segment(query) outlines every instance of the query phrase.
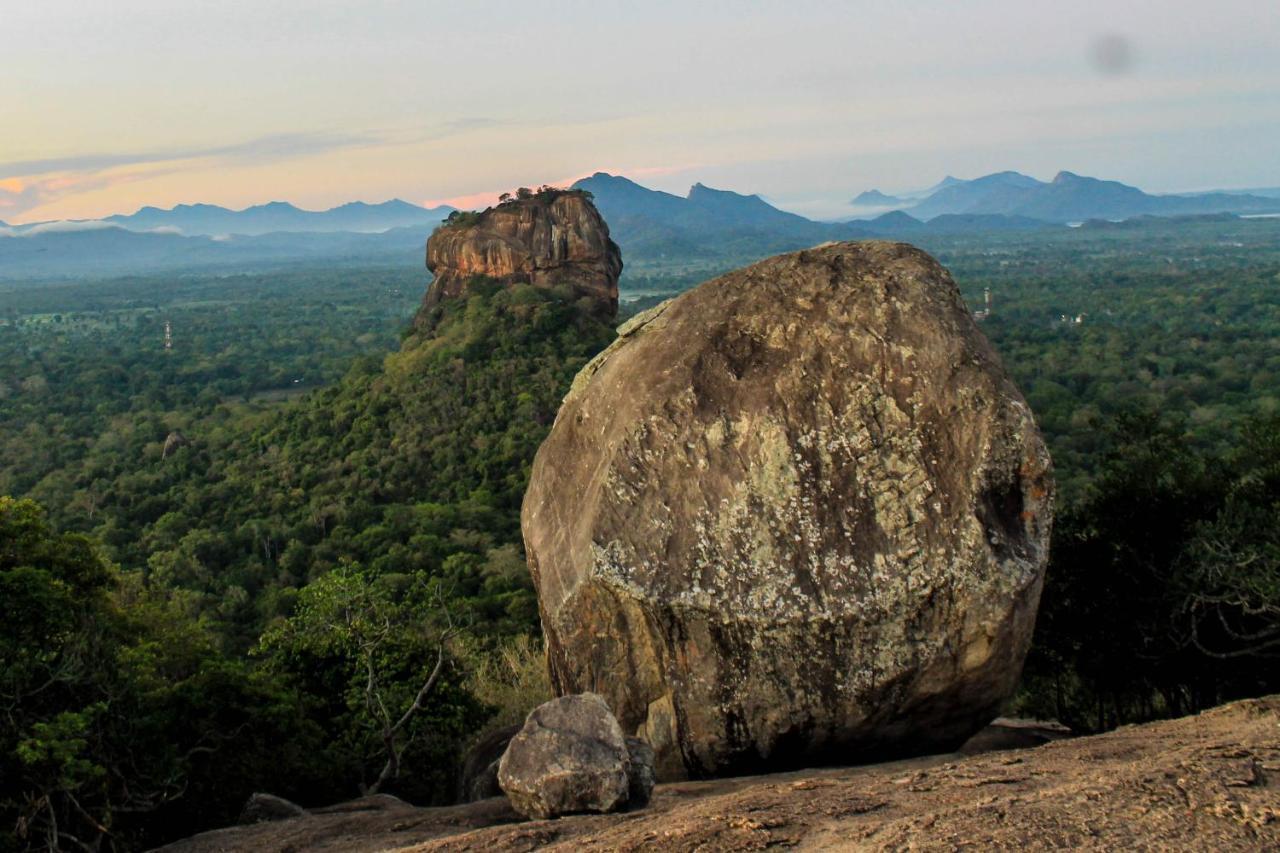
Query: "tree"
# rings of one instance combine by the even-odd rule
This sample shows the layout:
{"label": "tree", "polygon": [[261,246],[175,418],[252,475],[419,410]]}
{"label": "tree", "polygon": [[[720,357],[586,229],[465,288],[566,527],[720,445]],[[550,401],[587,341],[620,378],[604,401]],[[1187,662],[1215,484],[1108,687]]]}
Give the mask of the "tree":
{"label": "tree", "polygon": [[371,783],[360,782],[362,794],[373,794],[400,776],[405,751],[416,738],[423,735],[422,712],[435,697],[451,658],[450,643],[462,631],[447,590],[421,573],[409,576],[379,576],[354,563],[343,564],[301,591],[295,615],[269,630],[263,637],[258,650],[283,671],[296,670],[301,663],[327,662],[340,668],[352,726],[363,732],[365,745],[376,743],[381,768]]}
{"label": "tree", "polygon": [[1275,522],[1280,515],[1280,417],[1252,423],[1246,429],[1237,471],[1215,516],[1198,524],[1183,554],[1178,590],[1182,597],[1185,637],[1201,654],[1219,661],[1248,661],[1267,669],[1280,654],[1280,530]]}
{"label": "tree", "polygon": [[85,822],[92,833],[100,833],[104,827],[81,805],[82,791],[100,782],[107,771],[90,753],[88,731],[105,706],[101,704],[103,671],[112,664],[108,592],[116,582],[112,568],[101,559],[85,536],[57,535],[47,526],[42,509],[33,502],[0,496],[0,601],[4,602],[5,616],[0,625],[0,811],[24,842],[40,836],[51,850],[79,842]]}

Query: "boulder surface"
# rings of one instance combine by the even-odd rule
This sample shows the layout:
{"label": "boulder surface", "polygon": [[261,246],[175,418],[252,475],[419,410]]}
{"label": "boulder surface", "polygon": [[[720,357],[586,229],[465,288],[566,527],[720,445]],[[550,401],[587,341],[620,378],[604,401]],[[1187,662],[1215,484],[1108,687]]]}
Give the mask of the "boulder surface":
{"label": "boulder surface", "polygon": [[582,297],[592,300],[600,315],[612,317],[616,313],[622,261],[619,247],[610,239],[608,227],[586,192],[575,190],[546,190],[526,198],[509,201],[476,214],[458,215],[438,227],[427,242],[426,265],[435,277],[424,299],[424,308],[430,309],[443,300],[465,294],[473,277],[480,276],[508,283],[524,283],[542,287],[566,286]]}
{"label": "boulder surface", "polygon": [[247,825],[263,822],[285,820],[304,816],[308,814],[305,809],[290,801],[274,795],[263,793],[255,793],[250,796],[242,810],[238,820],[241,825]]}
{"label": "boulder surface", "polygon": [[655,756],[652,747],[642,739],[634,737],[626,737],[626,743],[630,760],[629,781],[628,808],[640,807],[649,803],[656,781],[656,776],[654,764]]}
{"label": "boulder surface", "polygon": [[602,698],[593,694],[564,696],[547,702],[532,710],[521,730],[511,741],[499,764],[498,782],[516,810],[527,817],[544,819],[560,815],[585,812],[612,812],[628,804],[630,783],[630,760],[628,746],[618,722]]}
{"label": "boulder surface", "polygon": [[703,284],[623,325],[618,340],[579,374],[536,458],[521,517],[525,543],[538,594],[553,684],[559,694],[593,691],[603,696],[625,729],[652,744],[661,781],[951,750],[993,718],[1016,684],[1032,632],[1046,562],[1052,511],[1052,467],[1030,411],[967,310],[950,275],[927,254],[902,243],[834,243],[767,260]]}

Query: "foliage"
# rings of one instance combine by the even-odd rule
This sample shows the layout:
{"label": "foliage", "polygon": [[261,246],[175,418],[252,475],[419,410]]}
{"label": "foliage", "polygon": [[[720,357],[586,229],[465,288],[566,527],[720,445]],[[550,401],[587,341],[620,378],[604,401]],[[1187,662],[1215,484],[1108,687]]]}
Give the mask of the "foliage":
{"label": "foliage", "polygon": [[234,663],[220,658],[208,634],[105,562],[82,535],[54,533],[35,503],[0,497],[0,587],[8,610],[0,631],[0,829],[0,848],[132,848],[171,829],[231,819],[253,786],[267,782],[289,788],[306,779],[308,755],[318,746],[297,718],[298,702]]}
{"label": "foliage", "polygon": [[1102,472],[1086,498],[1059,519],[1021,704],[1026,712],[1055,717],[1082,731],[1097,731],[1123,723],[1200,710],[1226,700],[1280,689],[1274,661],[1280,656],[1280,540],[1274,521],[1280,506],[1280,418],[1252,424],[1246,445],[1226,459],[1188,448],[1176,424],[1148,415],[1122,417]]}
{"label": "foliage", "polygon": [[469,227],[478,223],[481,217],[481,213],[477,211],[454,210],[449,213],[443,224],[446,227]]}
{"label": "foliage", "polygon": [[[0,631],[0,829],[18,829],[0,848],[100,842],[107,848],[140,847],[231,821],[252,790],[267,790],[309,805],[335,801],[374,783],[388,764],[384,738],[429,679],[441,647],[445,660],[428,696],[392,738],[404,771],[383,786],[421,803],[447,799],[459,750],[486,727],[515,722],[548,693],[537,640],[537,611],[519,537],[518,513],[532,459],[574,374],[614,333],[576,308],[569,293],[480,282],[466,300],[448,300],[403,329],[422,293],[417,271],[367,270],[4,285],[0,331],[0,491],[40,500],[50,516],[23,500],[0,503],[0,590],[9,611]],[[1089,729],[1198,708],[1226,698],[1275,689],[1280,489],[1280,234],[1272,221],[1150,223],[1131,229],[928,237],[974,305],[989,286],[997,302],[983,326],[1036,412],[1055,459],[1062,500],[1043,606],[1019,708]],[[655,234],[665,249],[629,266],[623,294],[652,300],[782,247],[787,235],[756,235],[708,254]],[[466,616],[469,632],[442,646],[439,615]],[[164,454],[165,436],[176,430],[191,442]],[[164,320],[173,324],[175,348],[163,351]]]}
{"label": "foliage", "polygon": [[[56,481],[46,475],[37,491],[54,500],[67,524],[90,527],[112,557],[137,570],[120,577],[84,538],[40,527],[34,540],[59,543],[63,578],[54,584],[25,562],[4,575],[5,592],[31,619],[11,621],[4,661],[10,683],[35,684],[65,661],[77,662],[73,690],[43,690],[41,702],[22,701],[23,717],[5,735],[5,761],[25,760],[25,778],[5,767],[4,815],[24,822],[24,845],[59,821],[56,831],[127,847],[229,822],[252,789],[265,789],[307,803],[332,802],[374,784],[387,760],[373,749],[390,731],[392,752],[411,772],[397,776],[394,761],[382,785],[421,802],[451,797],[458,751],[493,711],[467,693],[458,661],[448,656],[418,711],[396,725],[425,683],[422,659],[443,647],[412,627],[431,625],[424,590],[450,590],[436,604],[476,620],[475,649],[536,625],[536,608],[518,537],[518,508],[532,458],[574,373],[613,336],[611,328],[577,312],[569,294],[480,282],[474,297],[442,306],[420,321],[384,365],[359,360],[340,383],[294,401],[248,413],[236,402],[195,410],[179,421],[192,442],[168,455],[126,449],[138,439],[156,448],[175,421],[127,415],[138,435],[121,451],[80,443]],[[374,652],[319,630],[326,605],[362,588],[362,602],[397,626]],[[377,676],[376,697],[401,717],[378,719],[378,701],[353,694],[355,667],[372,662]],[[43,671],[25,673],[30,651],[48,649]],[[269,628],[258,665],[243,656]],[[8,469],[17,476],[46,460],[17,460]],[[74,498],[99,483],[91,503]],[[350,623],[346,638],[370,638]],[[102,659],[58,650],[88,648]],[[46,396],[25,401],[34,407],[55,403]],[[152,399],[145,386],[132,405]],[[85,429],[98,428],[90,410]]]}
{"label": "foliage", "polygon": [[[278,670],[298,679],[340,668],[337,683],[348,707],[335,722],[342,730],[337,739],[352,744],[354,762],[361,765],[361,788],[363,794],[377,793],[384,784],[398,779],[407,748],[425,736],[441,744],[456,743],[466,724],[462,710],[474,711],[454,686],[450,714],[434,714],[434,731],[425,724],[428,704],[447,688],[450,641],[460,632],[448,593],[421,573],[411,577],[373,574],[353,564],[343,564],[303,589],[294,614],[265,633],[258,648]],[[382,766],[373,777],[370,761]]]}
{"label": "foliage", "polygon": [[466,650],[469,674],[467,684],[471,695],[494,711],[486,730],[502,728],[523,722],[533,708],[553,698],[543,647],[540,640],[528,634],[520,634],[480,648],[471,647]]}

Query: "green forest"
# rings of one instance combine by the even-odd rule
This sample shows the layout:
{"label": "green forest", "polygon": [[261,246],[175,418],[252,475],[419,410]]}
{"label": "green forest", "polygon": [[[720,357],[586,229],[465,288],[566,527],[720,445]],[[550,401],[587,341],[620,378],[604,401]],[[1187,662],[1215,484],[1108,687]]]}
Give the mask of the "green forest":
{"label": "green forest", "polygon": [[[426,282],[423,270],[368,269],[0,284],[0,536],[0,591],[9,611],[0,633],[0,851],[50,847],[137,849],[234,821],[248,794],[262,790],[314,805],[383,790],[422,804],[452,801],[464,750],[492,727],[516,720],[548,690],[540,666],[537,609],[520,542],[518,512],[532,459],[575,372],[613,339],[613,328],[582,312],[567,292],[486,283],[415,318]],[[1278,689],[1274,660],[1280,653],[1280,229],[1274,220],[1197,220],[1088,225],[1069,230],[932,237],[922,245],[951,269],[970,307],[981,311],[989,289],[993,310],[980,321],[1036,413],[1056,463],[1058,518],[1035,644],[1011,712],[1061,720],[1079,731],[1096,731]],[[675,265],[622,280],[624,311],[639,308],[703,278]]]}

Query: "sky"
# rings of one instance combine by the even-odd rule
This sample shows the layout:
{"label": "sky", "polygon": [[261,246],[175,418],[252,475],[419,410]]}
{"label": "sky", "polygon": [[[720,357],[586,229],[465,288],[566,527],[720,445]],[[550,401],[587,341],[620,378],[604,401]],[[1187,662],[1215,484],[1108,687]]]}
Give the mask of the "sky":
{"label": "sky", "polygon": [[132,212],[141,206],[204,202],[239,208],[278,199],[316,210],[355,200],[479,206],[520,185],[561,184],[602,169],[682,195],[693,182],[758,194],[784,208],[812,216],[837,217],[859,191],[874,187],[890,192],[929,186],[948,174],[966,178],[1011,168],[1048,180],[1061,169],[1132,183],[1155,192],[1280,185],[1280,13],[1272,0],[964,0],[789,0],[785,2],[500,0],[0,0],[0,220],[16,223]]}

